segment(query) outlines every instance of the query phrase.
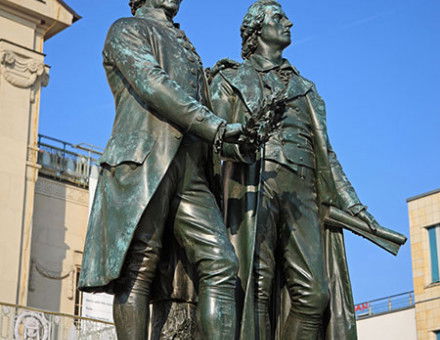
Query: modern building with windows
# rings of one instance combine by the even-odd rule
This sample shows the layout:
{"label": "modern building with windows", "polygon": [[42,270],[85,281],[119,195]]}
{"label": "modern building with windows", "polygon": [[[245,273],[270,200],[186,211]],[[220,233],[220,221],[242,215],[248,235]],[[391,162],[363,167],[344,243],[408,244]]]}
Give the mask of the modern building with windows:
{"label": "modern building with windows", "polygon": [[439,274],[440,270],[439,266],[440,254],[440,189],[439,189],[407,199],[408,205],[410,228],[410,236],[412,261],[417,333],[417,340],[440,340],[440,279]]}

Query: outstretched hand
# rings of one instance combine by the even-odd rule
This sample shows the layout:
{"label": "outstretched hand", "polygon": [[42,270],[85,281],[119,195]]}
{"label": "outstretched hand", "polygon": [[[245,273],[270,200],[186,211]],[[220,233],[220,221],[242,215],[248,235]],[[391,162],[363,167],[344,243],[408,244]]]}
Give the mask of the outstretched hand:
{"label": "outstretched hand", "polygon": [[368,225],[372,231],[376,231],[377,230],[376,225],[378,224],[374,217],[367,211],[365,210],[361,210],[356,216],[368,224]]}

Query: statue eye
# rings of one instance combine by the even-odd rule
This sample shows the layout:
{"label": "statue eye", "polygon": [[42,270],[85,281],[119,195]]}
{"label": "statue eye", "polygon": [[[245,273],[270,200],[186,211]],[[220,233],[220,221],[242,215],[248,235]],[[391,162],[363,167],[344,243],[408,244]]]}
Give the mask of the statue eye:
{"label": "statue eye", "polygon": [[281,19],[281,15],[279,14],[275,14],[274,17],[273,17],[276,22],[279,22]]}

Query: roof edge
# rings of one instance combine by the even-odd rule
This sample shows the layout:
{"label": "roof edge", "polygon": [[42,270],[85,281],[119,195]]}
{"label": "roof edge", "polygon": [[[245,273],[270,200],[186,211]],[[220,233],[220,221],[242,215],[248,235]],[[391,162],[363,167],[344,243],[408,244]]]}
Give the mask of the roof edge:
{"label": "roof edge", "polygon": [[73,23],[81,19],[82,17],[75,11],[63,0],[57,0],[60,4],[64,6],[73,16],[73,20],[72,23]]}
{"label": "roof edge", "polygon": [[432,195],[438,193],[440,193],[440,188],[439,188],[428,192],[411,197],[406,200],[406,202],[410,202],[424,197]]}

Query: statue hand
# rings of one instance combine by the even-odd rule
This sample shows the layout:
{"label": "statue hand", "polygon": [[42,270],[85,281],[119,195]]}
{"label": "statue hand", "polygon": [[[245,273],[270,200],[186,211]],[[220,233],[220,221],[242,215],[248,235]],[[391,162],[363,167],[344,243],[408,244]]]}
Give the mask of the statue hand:
{"label": "statue hand", "polygon": [[256,145],[254,144],[248,143],[244,143],[239,145],[239,149],[242,155],[246,157],[251,160],[252,163],[256,161],[256,158],[258,149]]}
{"label": "statue hand", "polygon": [[225,142],[237,144],[239,143],[239,140],[243,133],[243,125],[239,123],[234,123],[230,124],[226,124],[224,132],[223,135],[223,141]]}
{"label": "statue hand", "polygon": [[378,224],[374,217],[367,211],[365,210],[361,210],[356,216],[368,224],[368,225],[372,231],[376,231],[377,230],[376,225]]}
{"label": "statue hand", "polygon": [[222,124],[219,128],[216,135],[213,143],[214,149],[216,153],[221,153],[224,143],[228,143],[237,144],[241,143],[241,139],[243,138],[243,125],[239,123],[234,123],[230,124]]}

